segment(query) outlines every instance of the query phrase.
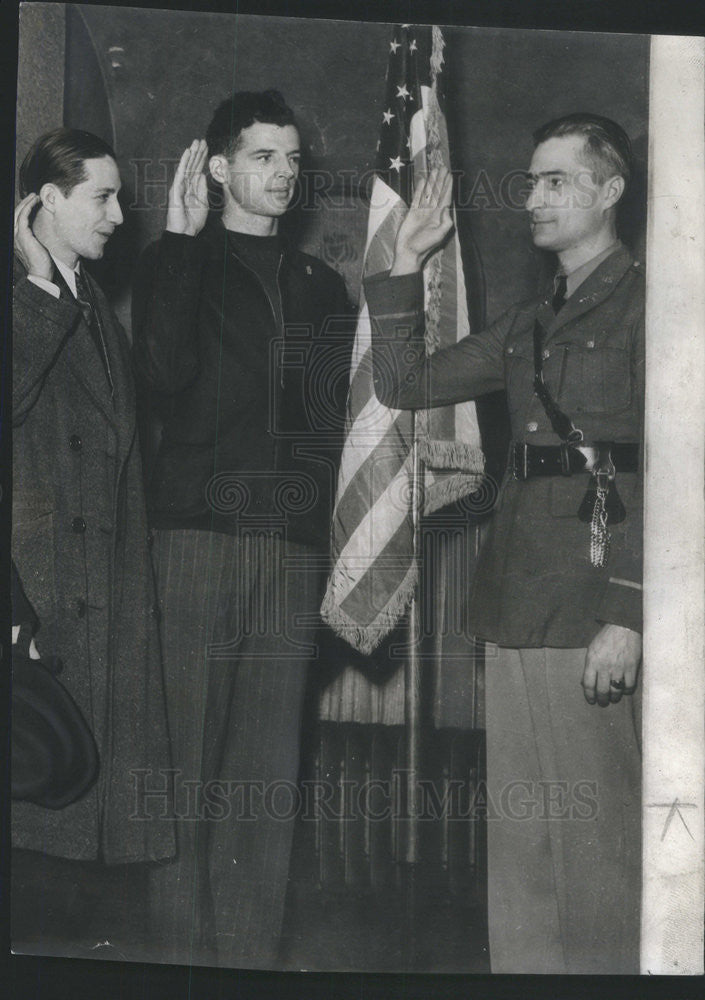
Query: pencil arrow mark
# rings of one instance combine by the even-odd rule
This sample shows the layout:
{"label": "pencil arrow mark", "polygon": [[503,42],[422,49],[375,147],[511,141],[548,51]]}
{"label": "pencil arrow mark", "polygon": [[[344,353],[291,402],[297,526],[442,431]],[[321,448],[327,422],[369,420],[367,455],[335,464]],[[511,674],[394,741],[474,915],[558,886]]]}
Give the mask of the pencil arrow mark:
{"label": "pencil arrow mark", "polygon": [[680,809],[693,808],[697,808],[697,803],[683,803],[676,797],[672,803],[658,803],[650,804],[650,808],[665,808],[669,810],[668,814],[666,818],[660,840],[664,840],[673,819],[678,815],[686,831],[692,840],[695,840]]}

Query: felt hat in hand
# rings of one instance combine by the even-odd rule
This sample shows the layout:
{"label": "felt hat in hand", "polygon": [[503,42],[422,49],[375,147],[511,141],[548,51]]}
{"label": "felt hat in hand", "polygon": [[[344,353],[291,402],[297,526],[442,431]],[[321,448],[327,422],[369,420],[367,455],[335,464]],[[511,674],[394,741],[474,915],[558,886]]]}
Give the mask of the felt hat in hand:
{"label": "felt hat in hand", "polygon": [[56,675],[61,669],[60,661],[32,659],[21,645],[12,646],[12,770],[11,793],[13,799],[27,801],[52,809],[61,809],[83,796],[97,779],[99,759],[94,738],[78,706]]}

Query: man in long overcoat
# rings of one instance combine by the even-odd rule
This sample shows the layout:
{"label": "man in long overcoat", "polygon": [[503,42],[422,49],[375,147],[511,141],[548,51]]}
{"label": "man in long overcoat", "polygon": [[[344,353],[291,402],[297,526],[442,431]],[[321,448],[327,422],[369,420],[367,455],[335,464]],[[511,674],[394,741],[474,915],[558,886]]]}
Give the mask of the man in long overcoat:
{"label": "man in long overcoat", "polygon": [[423,340],[422,260],[450,231],[450,178],[436,173],[419,187],[398,237],[391,271],[367,279],[365,292],[373,322],[376,392],[389,407],[446,405],[505,388],[513,437],[509,467],[469,597],[472,631],[492,643],[487,658],[488,895],[491,968],[496,972],[559,973],[638,972],[640,860],[640,763],[635,694],[641,654],[642,440],[644,377],[644,279],[640,267],[617,237],[616,213],[631,175],[631,146],[619,125],[600,116],[579,113],[548,123],[534,135],[535,149],[527,176],[532,239],[536,247],[557,254],[555,285],[544,295],[512,307],[489,328],[427,358]]}
{"label": "man in long overcoat", "polygon": [[79,930],[101,931],[81,909],[80,892],[71,905],[69,898],[81,884],[88,895],[100,895],[101,877],[110,878],[108,866],[162,859],[174,854],[173,825],[163,817],[163,803],[140,800],[148,773],[169,766],[162,674],[135,414],[135,395],[128,340],[98,284],[83,270],[82,259],[99,259],[110,236],[123,219],[117,197],[121,182],[112,149],[96,136],[76,130],[58,129],[38,139],[20,170],[21,201],[16,209],[13,323],[13,559],[39,625],[34,639],[43,657],[59,657],[64,667],[59,676],[93,732],[101,761],[97,781],[81,798],[57,811],[28,802],[14,802],[12,813],[14,899],[17,913],[26,910],[33,891],[37,919],[72,920]]}

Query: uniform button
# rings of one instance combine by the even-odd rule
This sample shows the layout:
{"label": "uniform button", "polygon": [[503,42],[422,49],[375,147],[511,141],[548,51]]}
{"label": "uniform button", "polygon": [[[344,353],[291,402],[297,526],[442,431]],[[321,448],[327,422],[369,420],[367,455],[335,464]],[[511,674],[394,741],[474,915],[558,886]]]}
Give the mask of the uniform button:
{"label": "uniform button", "polygon": [[547,360],[550,356],[550,352],[547,348],[542,351],[542,358],[543,360]]}
{"label": "uniform button", "polygon": [[514,347],[510,346],[509,348],[508,346],[506,353],[508,354],[512,354],[514,351]]}
{"label": "uniform button", "polygon": [[593,349],[595,346],[595,341],[593,340],[588,340],[586,345],[588,349]]}
{"label": "uniform button", "polygon": [[86,610],[86,604],[84,600],[78,599],[76,602],[76,612],[78,617],[81,618],[85,616]]}
{"label": "uniform button", "polygon": [[538,429],[538,423],[534,421],[527,422],[526,428],[527,432],[536,432]]}
{"label": "uniform button", "polygon": [[77,533],[81,533],[85,532],[86,528],[86,523],[83,517],[75,517],[72,521],[72,528],[73,532]]}
{"label": "uniform button", "polygon": [[69,439],[69,445],[72,451],[80,451],[82,448],[82,441],[80,436],[73,434]]}

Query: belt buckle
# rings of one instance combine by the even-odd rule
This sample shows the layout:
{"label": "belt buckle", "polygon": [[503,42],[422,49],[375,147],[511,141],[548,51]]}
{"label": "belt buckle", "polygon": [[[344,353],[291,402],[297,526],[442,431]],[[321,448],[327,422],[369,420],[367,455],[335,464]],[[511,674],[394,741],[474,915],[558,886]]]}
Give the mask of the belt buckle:
{"label": "belt buckle", "polygon": [[[513,478],[518,481],[525,481],[528,477],[528,447],[526,442],[515,442],[513,450],[513,466],[512,470]],[[518,457],[519,451],[521,456],[520,461],[518,461]]]}
{"label": "belt buckle", "polygon": [[598,454],[592,472],[596,480],[598,487],[602,489],[607,489],[610,482],[614,480],[616,476],[616,468],[612,459],[610,445],[602,442],[597,443]]}
{"label": "belt buckle", "polygon": [[570,445],[566,442],[561,442],[560,447],[560,453],[561,475],[569,477],[572,475],[572,471],[570,467]]}

